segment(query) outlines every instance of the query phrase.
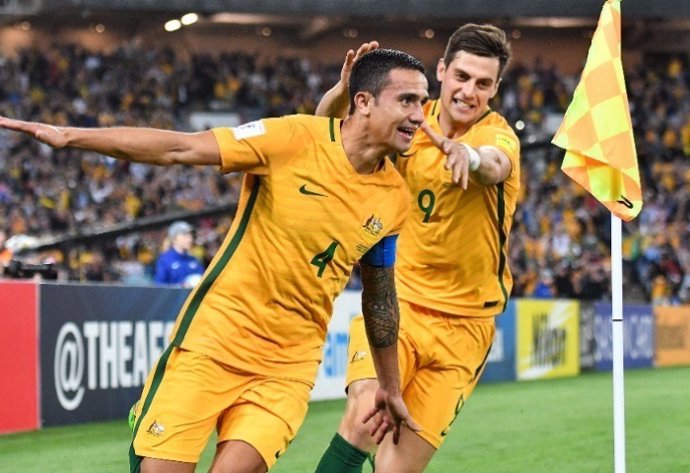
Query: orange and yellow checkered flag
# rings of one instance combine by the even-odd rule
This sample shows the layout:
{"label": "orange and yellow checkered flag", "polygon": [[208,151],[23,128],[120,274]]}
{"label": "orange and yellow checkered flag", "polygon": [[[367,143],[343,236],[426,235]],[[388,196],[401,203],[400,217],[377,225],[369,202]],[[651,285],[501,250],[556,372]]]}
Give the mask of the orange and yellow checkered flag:
{"label": "orange and yellow checkered flag", "polygon": [[562,122],[551,143],[566,150],[562,168],[563,172],[587,190],[613,213],[625,221],[630,221],[638,215],[642,207],[642,195],[637,158],[621,60],[621,33],[620,0],[607,0],[603,7],[591,44],[582,76]]}

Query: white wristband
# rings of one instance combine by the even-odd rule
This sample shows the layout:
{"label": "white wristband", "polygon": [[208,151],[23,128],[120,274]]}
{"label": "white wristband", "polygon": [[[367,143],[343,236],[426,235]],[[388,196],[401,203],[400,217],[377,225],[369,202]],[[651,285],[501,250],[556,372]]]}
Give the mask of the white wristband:
{"label": "white wristband", "polygon": [[467,151],[469,155],[469,170],[472,172],[476,171],[479,168],[481,160],[479,153],[473,148],[465,143],[460,142],[460,144],[464,146]]}

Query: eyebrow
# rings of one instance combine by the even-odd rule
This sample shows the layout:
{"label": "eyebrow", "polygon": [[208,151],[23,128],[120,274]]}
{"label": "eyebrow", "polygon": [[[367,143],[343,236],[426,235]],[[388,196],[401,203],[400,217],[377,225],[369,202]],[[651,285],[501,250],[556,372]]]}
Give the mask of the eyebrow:
{"label": "eyebrow", "polygon": [[405,98],[418,99],[422,101],[428,100],[429,96],[428,92],[427,94],[422,94],[411,92],[400,92],[402,93],[398,94],[398,98],[402,99]]}
{"label": "eyebrow", "polygon": [[[467,71],[466,70],[459,67],[455,67],[452,72],[457,75],[466,75],[472,77],[472,75]],[[476,77],[477,81],[487,81],[493,83],[497,82],[495,81],[497,80],[492,77],[488,76],[479,76],[481,77]]]}

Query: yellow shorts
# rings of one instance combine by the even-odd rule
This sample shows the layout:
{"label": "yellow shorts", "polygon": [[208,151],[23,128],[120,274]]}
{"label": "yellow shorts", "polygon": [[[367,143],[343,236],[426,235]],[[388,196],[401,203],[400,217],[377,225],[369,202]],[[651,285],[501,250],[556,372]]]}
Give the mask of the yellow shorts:
{"label": "yellow shorts", "polygon": [[[270,468],[291,442],[306,416],[311,388],[308,384],[297,380],[262,377],[237,371],[204,355],[170,346],[163,354],[149,375],[140,400],[135,409],[136,420],[130,460],[130,464],[138,464],[142,457],[197,463],[214,428],[218,431],[218,443],[229,440],[241,440],[255,447]],[[139,471],[133,466],[131,471]]]}
{"label": "yellow shorts", "polygon": [[[461,317],[418,306],[405,301],[399,301],[401,322],[399,335],[398,350],[403,396],[412,416],[423,429],[418,434],[436,448],[440,447],[458,413],[476,385],[483,369],[495,334],[495,317]],[[377,378],[365,330],[363,316],[352,319],[348,352],[347,385],[357,380]]]}

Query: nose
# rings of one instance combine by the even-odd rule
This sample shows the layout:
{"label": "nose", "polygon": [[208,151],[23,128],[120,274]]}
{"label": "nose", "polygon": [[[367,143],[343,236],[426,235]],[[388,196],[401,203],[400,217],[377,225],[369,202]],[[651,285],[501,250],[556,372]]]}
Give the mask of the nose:
{"label": "nose", "polygon": [[414,109],[409,118],[410,122],[418,126],[424,121],[424,115],[423,108],[421,104],[418,104]]}
{"label": "nose", "polygon": [[472,97],[474,94],[476,90],[476,84],[474,80],[468,80],[462,84],[461,91],[462,94],[467,97]]}

